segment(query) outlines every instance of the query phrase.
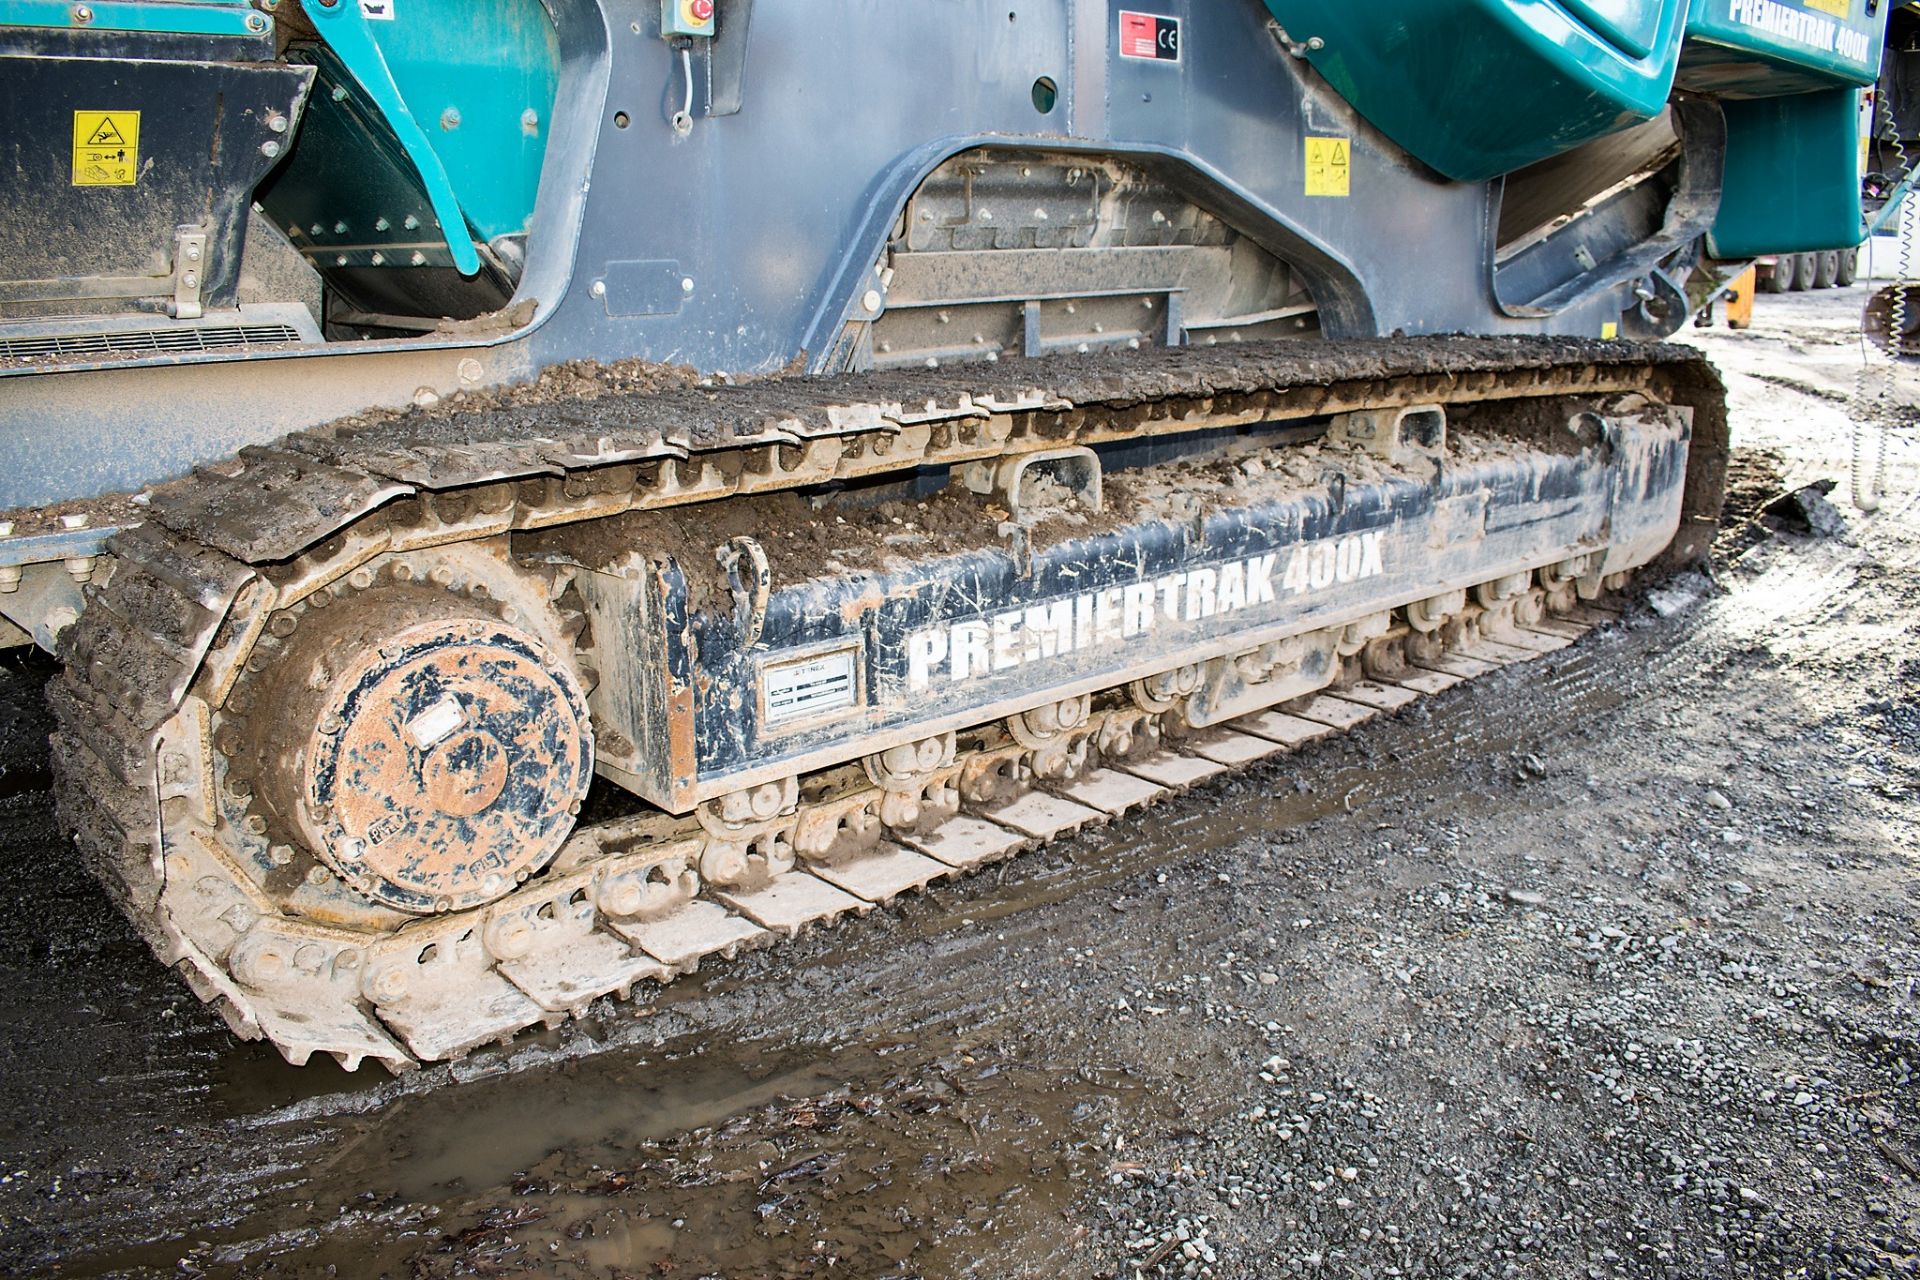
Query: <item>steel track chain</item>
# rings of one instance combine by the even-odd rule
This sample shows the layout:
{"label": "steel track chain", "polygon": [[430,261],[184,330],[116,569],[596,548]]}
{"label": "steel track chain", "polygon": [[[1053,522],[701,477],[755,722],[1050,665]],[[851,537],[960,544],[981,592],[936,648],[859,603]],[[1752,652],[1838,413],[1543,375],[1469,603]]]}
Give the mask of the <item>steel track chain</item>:
{"label": "steel track chain", "polygon": [[[372,933],[290,913],[288,888],[249,862],[216,731],[223,705],[243,675],[268,660],[268,619],[337,585],[376,559],[614,514],[1074,443],[1408,403],[1648,391],[1692,408],[1702,460],[1688,487],[1717,494],[1725,424],[1717,377],[1687,348],[1489,339],[1459,345],[1452,363],[1415,344],[1381,342],[1173,351],[1158,360],[1038,362],[970,384],[967,369],[869,379],[797,380],[551,411],[593,437],[536,435],[497,412],[299,436],[155,493],[151,522],[117,538],[66,646],[67,671],[52,687],[59,808],[85,859],[154,947],[245,1038],[267,1037],[294,1063],[324,1051],[351,1068],[370,1057],[397,1071],[582,1014],[591,1003],[844,914],[863,914],[907,892],[1122,813],[1480,673],[1563,645],[1596,616],[1557,587],[1463,608],[1444,626],[1374,638],[1364,658],[1381,680],[1350,664],[1341,691],[1173,743],[1179,725],[1134,701],[1093,713],[1051,738],[1028,722],[986,727],[909,779],[796,778],[774,817],[711,815],[701,826],[652,816],[578,830],[546,873],[488,907]],[[698,431],[628,426],[691,394],[706,415]],[[751,883],[720,888],[711,873],[745,857]],[[1379,652],[1383,640],[1414,650],[1413,666]]]}

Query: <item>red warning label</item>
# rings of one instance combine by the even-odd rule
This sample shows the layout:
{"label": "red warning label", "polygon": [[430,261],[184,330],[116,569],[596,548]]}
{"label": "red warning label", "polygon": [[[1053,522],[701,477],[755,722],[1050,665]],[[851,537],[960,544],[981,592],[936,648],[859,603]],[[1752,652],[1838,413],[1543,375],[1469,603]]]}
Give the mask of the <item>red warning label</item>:
{"label": "red warning label", "polygon": [[1180,61],[1180,23],[1179,18],[1122,10],[1119,14],[1119,51],[1122,58],[1147,60]]}

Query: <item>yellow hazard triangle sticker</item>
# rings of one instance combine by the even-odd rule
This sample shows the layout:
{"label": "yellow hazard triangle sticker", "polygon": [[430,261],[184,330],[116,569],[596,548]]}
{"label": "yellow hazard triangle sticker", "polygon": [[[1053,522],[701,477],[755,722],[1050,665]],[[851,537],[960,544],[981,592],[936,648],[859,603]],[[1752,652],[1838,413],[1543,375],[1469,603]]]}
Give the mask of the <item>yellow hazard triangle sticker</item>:
{"label": "yellow hazard triangle sticker", "polygon": [[1305,196],[1347,198],[1351,188],[1351,141],[1341,137],[1306,137],[1305,142]]}
{"label": "yellow hazard triangle sticker", "polygon": [[115,111],[74,111],[72,170],[72,186],[131,186],[137,182],[140,111]]}

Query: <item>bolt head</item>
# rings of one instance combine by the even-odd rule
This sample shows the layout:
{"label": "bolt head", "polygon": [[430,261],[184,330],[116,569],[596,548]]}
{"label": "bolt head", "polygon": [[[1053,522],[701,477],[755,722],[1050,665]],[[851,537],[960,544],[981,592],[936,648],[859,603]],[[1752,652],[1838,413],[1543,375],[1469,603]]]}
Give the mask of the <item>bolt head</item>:
{"label": "bolt head", "polygon": [[378,1003],[390,1003],[399,999],[405,994],[406,986],[404,975],[398,965],[392,965],[370,975],[366,983],[367,994]]}
{"label": "bolt head", "polygon": [[524,919],[502,920],[490,933],[487,940],[490,949],[497,958],[509,961],[522,958],[532,950],[533,932]]}

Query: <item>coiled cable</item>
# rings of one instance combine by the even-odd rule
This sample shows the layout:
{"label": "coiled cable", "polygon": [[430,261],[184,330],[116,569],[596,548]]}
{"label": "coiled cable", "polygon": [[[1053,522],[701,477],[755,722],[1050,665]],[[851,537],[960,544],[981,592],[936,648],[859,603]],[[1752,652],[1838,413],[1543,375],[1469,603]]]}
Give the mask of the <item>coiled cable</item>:
{"label": "coiled cable", "polygon": [[[1850,496],[1855,507],[1868,514],[1878,510],[1885,495],[1888,460],[1888,421],[1893,405],[1897,369],[1907,328],[1909,284],[1913,283],[1916,209],[1912,190],[1900,193],[1900,208],[1895,220],[1897,228],[1896,276],[1889,299],[1888,332],[1873,394],[1869,395],[1869,382],[1874,380],[1875,365],[1868,350],[1863,325],[1862,364],[1856,384],[1850,472]],[[1876,93],[1876,115],[1884,142],[1890,146],[1897,165],[1896,189],[1910,174],[1909,160],[1886,94]]]}

